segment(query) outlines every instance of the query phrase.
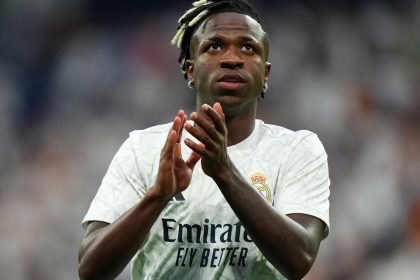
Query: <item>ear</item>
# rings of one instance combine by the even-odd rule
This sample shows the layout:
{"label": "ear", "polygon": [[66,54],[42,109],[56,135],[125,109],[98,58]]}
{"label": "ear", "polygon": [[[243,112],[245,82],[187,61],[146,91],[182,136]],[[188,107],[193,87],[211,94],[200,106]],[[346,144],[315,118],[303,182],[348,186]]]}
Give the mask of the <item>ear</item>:
{"label": "ear", "polygon": [[264,82],[267,82],[270,74],[271,68],[271,63],[269,62],[265,62],[265,69],[264,78]]}
{"label": "ear", "polygon": [[194,68],[195,64],[194,60],[190,59],[191,60],[186,60],[185,65],[185,69],[188,80],[194,80]]}

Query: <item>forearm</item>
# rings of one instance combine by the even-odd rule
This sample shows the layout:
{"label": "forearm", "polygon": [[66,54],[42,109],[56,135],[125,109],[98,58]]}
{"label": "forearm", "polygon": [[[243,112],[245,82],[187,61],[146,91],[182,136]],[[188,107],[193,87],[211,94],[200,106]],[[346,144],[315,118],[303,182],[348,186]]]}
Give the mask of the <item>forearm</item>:
{"label": "forearm", "polygon": [[218,177],[214,179],[229,204],[257,246],[263,254],[279,271],[290,279],[301,279],[307,272],[311,266],[316,255],[310,245],[308,234],[305,228],[287,216],[278,212],[265,201],[261,196],[242,176],[236,168],[232,165],[226,172],[219,173]]}
{"label": "forearm", "polygon": [[121,272],[141,246],[145,240],[152,226],[167,203],[167,201],[154,194],[152,188],[142,199],[142,200],[112,224],[93,232],[84,239],[81,246],[79,256],[79,272],[81,279],[113,279]]}

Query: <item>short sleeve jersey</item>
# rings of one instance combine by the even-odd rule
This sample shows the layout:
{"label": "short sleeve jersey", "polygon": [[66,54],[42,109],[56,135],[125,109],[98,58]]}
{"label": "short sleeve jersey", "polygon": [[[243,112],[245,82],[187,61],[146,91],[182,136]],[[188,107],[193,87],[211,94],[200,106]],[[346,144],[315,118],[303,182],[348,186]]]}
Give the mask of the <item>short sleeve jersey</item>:
{"label": "short sleeve jersey", "polygon": [[[168,203],[156,221],[143,245],[132,260],[132,279],[285,279],[262,255],[226,201],[215,182],[208,176],[204,174],[199,161],[194,170],[191,184],[182,194]],[[317,217],[326,224],[326,237],[329,227],[329,177],[326,151],[315,133],[303,130],[295,132],[279,126],[267,124],[260,120],[256,120],[256,125],[251,135],[240,143],[228,147],[228,154],[234,164],[248,182],[271,207],[284,214],[301,213]],[[82,223],[85,227],[88,221],[102,221],[111,223],[140,201],[156,180],[159,164],[160,153],[172,124],[164,124],[143,130],[133,131],[116,154]],[[181,142],[181,149],[184,159],[189,156],[191,150]],[[185,130],[182,138],[192,137]]]}

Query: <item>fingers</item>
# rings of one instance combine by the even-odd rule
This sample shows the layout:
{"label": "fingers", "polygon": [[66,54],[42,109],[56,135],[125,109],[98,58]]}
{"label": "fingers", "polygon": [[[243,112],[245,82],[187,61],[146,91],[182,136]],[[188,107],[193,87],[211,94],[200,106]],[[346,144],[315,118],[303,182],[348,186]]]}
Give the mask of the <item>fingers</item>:
{"label": "fingers", "polygon": [[187,118],[186,115],[183,110],[180,110],[178,114],[178,116],[181,120],[180,119],[180,124],[179,128],[177,132],[177,139],[175,144],[175,149],[174,154],[175,158],[180,158],[182,157],[181,152],[181,147],[180,143],[182,135],[183,128]]}
{"label": "fingers", "polygon": [[200,143],[196,143],[190,139],[189,140],[188,138],[184,140],[184,142],[193,152],[193,154],[196,154],[199,158],[198,157],[197,162],[201,157],[203,157],[207,156],[208,150],[207,152],[206,147],[204,144]]}
{"label": "fingers", "polygon": [[175,131],[176,131],[177,137],[177,142],[179,142],[181,137],[182,133],[183,126],[187,118],[185,113],[183,110],[179,110],[179,111],[176,117],[175,118],[171,129]]}
{"label": "fingers", "polygon": [[195,112],[191,114],[191,118],[196,125],[192,125],[189,123],[186,124],[185,127],[191,135],[193,135],[196,139],[205,144],[206,147],[211,150],[215,147],[215,141],[217,142],[220,137],[219,137],[218,133],[215,129],[214,125],[203,117],[204,116],[200,116]]}
{"label": "fingers", "polygon": [[178,117],[180,117],[181,121],[180,126],[178,132],[177,143],[180,143],[182,135],[182,130],[183,132],[184,125],[187,119],[187,117],[184,111],[182,110],[181,109],[178,113]]}
{"label": "fingers", "polygon": [[[220,134],[225,135],[226,133],[225,121],[225,117],[222,109],[219,102],[215,104],[213,108],[206,104],[201,105],[201,111],[209,118],[206,118],[196,112],[191,113],[191,118],[210,138],[214,140],[218,141],[220,137]],[[191,133],[190,129],[190,125],[185,126],[188,128],[190,133]],[[207,138],[203,134],[202,137]],[[194,135],[195,136],[201,137],[198,135]]]}
{"label": "fingers", "polygon": [[174,152],[176,155],[180,155],[180,146],[175,144],[180,143],[183,127],[186,120],[186,116],[183,110],[180,110],[177,115],[174,119],[172,126],[169,132],[167,137],[166,142],[162,151],[162,156],[167,159],[173,158]]}
{"label": "fingers", "polygon": [[225,115],[222,108],[221,104],[218,102],[217,102],[213,105],[213,109],[217,112],[221,119],[223,123],[224,125],[225,123]]}
{"label": "fingers", "polygon": [[[196,126],[192,126],[191,124],[187,123],[186,122],[184,126],[187,130],[192,135],[198,140],[205,145],[205,149],[215,152],[219,150],[222,143],[226,138],[226,129],[224,119],[224,114],[219,102],[215,104],[213,108],[206,104],[201,105],[201,111],[205,114],[201,115],[196,112],[191,113],[191,119],[195,122]],[[201,147],[196,146],[196,151],[202,155],[201,151]]]}
{"label": "fingers", "polygon": [[211,119],[217,131],[221,133],[225,134],[225,116],[221,107],[220,103],[216,102],[213,106],[213,108],[207,104],[203,104],[201,108],[204,113]]}
{"label": "fingers", "polygon": [[173,129],[171,129],[169,133],[164,147],[162,150],[162,157],[166,159],[170,159],[172,158],[174,153],[175,145],[177,138],[177,134],[175,130]]}

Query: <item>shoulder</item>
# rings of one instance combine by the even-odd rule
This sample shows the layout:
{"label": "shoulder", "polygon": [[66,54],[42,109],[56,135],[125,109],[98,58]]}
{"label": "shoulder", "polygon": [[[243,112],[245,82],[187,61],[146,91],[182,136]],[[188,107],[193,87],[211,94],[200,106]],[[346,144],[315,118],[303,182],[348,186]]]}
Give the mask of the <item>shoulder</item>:
{"label": "shoulder", "polygon": [[325,150],[323,145],[317,134],[313,132],[306,130],[300,130],[295,132],[295,136],[294,138],[293,145],[296,149],[299,148],[306,151],[310,151],[313,153],[317,154],[321,154],[325,153]]}
{"label": "shoulder", "polygon": [[287,146],[291,152],[299,150],[313,153],[318,154],[324,154],[325,152],[324,147],[317,134],[311,131],[307,130],[302,130],[294,131],[290,129],[280,126],[272,124],[265,123],[262,121],[258,120],[260,128],[260,134],[263,139],[272,145],[280,144],[282,147]]}
{"label": "shoulder", "polygon": [[161,149],[163,144],[166,139],[166,135],[167,135],[171,127],[172,123],[165,123],[167,124],[162,124],[154,126],[149,127],[144,129],[131,131],[129,135],[128,141],[130,142],[132,148],[137,151],[142,150],[151,151],[155,149]]}
{"label": "shoulder", "polygon": [[[144,129],[131,131],[129,134],[129,138],[135,141],[140,140],[157,139],[161,139],[163,134],[164,135],[168,134],[170,128],[172,124],[173,123],[165,123],[167,124],[162,124],[149,127]],[[163,138],[166,139],[166,137]]]}
{"label": "shoulder", "polygon": [[161,124],[149,127],[144,129],[136,130],[130,132],[130,137],[138,137],[147,136],[151,137],[155,136],[159,136],[163,133],[168,133],[169,130],[172,124],[173,123],[167,123],[165,124]]}

